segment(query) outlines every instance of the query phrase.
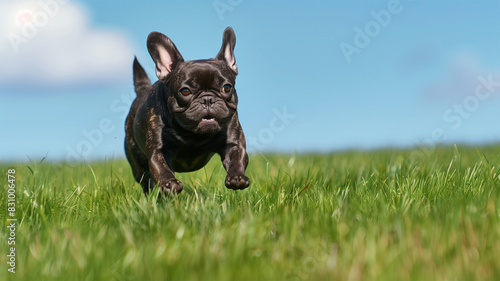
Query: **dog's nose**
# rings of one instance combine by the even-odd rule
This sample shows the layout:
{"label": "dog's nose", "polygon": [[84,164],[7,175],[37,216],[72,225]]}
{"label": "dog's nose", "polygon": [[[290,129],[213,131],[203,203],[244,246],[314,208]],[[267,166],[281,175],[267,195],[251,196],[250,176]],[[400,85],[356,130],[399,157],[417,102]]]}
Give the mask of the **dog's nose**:
{"label": "dog's nose", "polygon": [[201,103],[204,108],[211,107],[212,107],[214,103],[214,99],[213,96],[203,96],[201,99]]}

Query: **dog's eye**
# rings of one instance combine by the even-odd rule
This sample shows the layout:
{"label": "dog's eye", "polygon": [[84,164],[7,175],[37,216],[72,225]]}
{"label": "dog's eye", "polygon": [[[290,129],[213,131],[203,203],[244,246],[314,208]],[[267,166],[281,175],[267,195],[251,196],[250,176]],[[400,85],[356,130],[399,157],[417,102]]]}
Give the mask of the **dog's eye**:
{"label": "dog's eye", "polygon": [[191,94],[191,91],[187,88],[182,88],[180,91],[181,94],[185,96],[187,96]]}
{"label": "dog's eye", "polygon": [[228,93],[232,90],[232,86],[228,84],[224,85],[222,90],[224,93]]}

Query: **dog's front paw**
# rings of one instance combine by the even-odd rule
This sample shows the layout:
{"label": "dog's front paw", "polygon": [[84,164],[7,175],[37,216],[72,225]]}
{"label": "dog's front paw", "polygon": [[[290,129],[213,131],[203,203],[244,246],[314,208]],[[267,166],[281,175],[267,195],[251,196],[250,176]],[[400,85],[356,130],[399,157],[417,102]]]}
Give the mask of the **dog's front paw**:
{"label": "dog's front paw", "polygon": [[170,194],[177,194],[183,191],[183,184],[178,180],[174,178],[174,179],[167,180],[166,182],[162,183],[160,183],[160,189],[162,193],[167,195]]}
{"label": "dog's front paw", "polygon": [[249,183],[249,178],[247,177],[243,174],[238,174],[232,175],[228,174],[225,179],[225,185],[227,188],[235,190],[244,189],[248,187],[250,182]]}

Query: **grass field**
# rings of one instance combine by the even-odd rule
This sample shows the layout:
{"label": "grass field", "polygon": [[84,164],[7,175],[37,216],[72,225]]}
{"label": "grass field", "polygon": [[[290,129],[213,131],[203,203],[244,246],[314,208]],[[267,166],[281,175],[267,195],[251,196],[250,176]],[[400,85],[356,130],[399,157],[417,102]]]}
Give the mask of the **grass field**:
{"label": "grass field", "polygon": [[500,280],[500,146],[476,147],[440,147],[432,153],[412,157],[409,150],[386,150],[367,152],[342,152],[325,155],[252,155],[247,173],[251,180],[250,188],[237,192],[224,188],[225,172],[217,156],[206,167],[198,172],[177,175],[186,187],[181,194],[173,198],[157,202],[156,196],[145,197],[138,184],[134,183],[127,160],[72,165],[37,162],[15,165],[0,164],[4,190],[0,195],[0,213],[5,222],[7,211],[7,169],[16,168],[16,274],[7,271],[9,229],[1,227],[0,280]]}

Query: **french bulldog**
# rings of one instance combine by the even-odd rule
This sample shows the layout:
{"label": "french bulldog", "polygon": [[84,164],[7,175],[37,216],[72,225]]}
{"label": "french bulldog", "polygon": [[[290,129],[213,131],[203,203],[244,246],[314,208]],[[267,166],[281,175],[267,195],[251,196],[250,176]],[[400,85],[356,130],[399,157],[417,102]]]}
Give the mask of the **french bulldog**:
{"label": "french bulldog", "polygon": [[224,30],[222,46],[215,58],[211,59],[185,61],[175,45],[170,38],[159,32],[151,32],[147,39],[147,48],[156,66],[157,83],[152,84],[143,68],[135,57],[133,65],[134,86],[137,96],[133,102],[125,122],[125,152],[133,173],[135,180],[141,184],[146,195],[158,184],[161,193],[165,195],[179,193],[183,190],[183,185],[175,176],[175,172],[190,172],[204,167],[214,154],[218,153],[227,172],[224,185],[229,189],[238,190],[249,187],[249,178],[244,174],[248,164],[245,137],[238,118],[237,109],[238,98],[235,87],[235,81],[238,71],[234,53],[236,38],[233,28],[229,27]]}

